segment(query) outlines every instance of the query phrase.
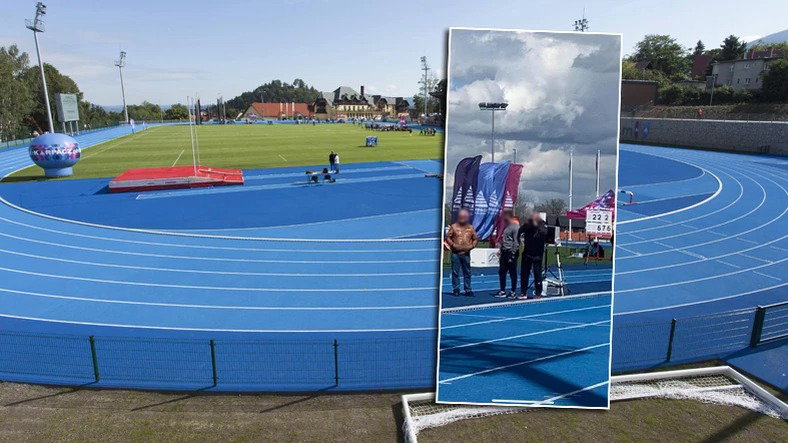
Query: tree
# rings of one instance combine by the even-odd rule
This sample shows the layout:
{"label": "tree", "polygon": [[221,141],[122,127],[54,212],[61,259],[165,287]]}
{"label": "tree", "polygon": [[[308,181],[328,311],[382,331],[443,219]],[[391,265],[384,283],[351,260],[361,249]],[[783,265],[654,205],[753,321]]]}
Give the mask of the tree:
{"label": "tree", "polygon": [[189,118],[189,114],[188,110],[186,106],[178,103],[171,106],[168,110],[164,112],[164,119],[169,120],[185,120]]}
{"label": "tree", "polygon": [[26,119],[35,106],[34,97],[23,77],[28,68],[29,60],[27,54],[19,51],[16,45],[12,45],[7,48],[0,46],[0,139],[7,140],[30,136]]}
{"label": "tree", "polygon": [[705,50],[705,46],[701,40],[698,40],[695,47],[693,51],[693,55],[699,55],[703,54]]}
{"label": "tree", "polygon": [[661,35],[651,34],[646,36],[636,44],[636,51],[629,59],[634,62],[647,61],[651,63],[651,69],[662,73],[667,77],[673,80],[677,80],[686,76],[690,66],[689,61],[686,56],[688,51],[668,35]]}
{"label": "tree", "polygon": [[549,216],[564,216],[567,211],[567,203],[562,199],[554,198],[541,203],[540,203],[535,206],[535,210],[538,212],[545,212]]}
{"label": "tree", "polygon": [[254,102],[258,102],[263,101],[271,103],[281,102],[286,103],[294,102],[301,103],[312,103],[317,99],[319,92],[315,88],[308,85],[301,79],[296,78],[292,85],[280,80],[273,80],[258,87],[251,91],[247,91],[236,97],[225,102],[227,109],[240,109],[245,110]]}
{"label": "tree", "polygon": [[137,121],[158,120],[162,117],[162,112],[159,106],[146,101],[144,101],[139,105],[128,105],[127,107],[129,118]]}
{"label": "tree", "polygon": [[734,60],[742,58],[746,50],[746,42],[740,41],[738,37],[730,34],[723,42],[721,46],[720,60]]}
{"label": "tree", "polygon": [[769,63],[768,68],[763,74],[761,94],[764,101],[775,101],[784,102],[788,101],[788,59],[784,58]]}

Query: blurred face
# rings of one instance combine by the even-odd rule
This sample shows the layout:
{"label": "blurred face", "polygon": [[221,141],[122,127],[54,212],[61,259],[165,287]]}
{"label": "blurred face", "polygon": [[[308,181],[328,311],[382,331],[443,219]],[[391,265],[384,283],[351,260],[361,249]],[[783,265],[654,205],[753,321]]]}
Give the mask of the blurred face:
{"label": "blurred face", "polygon": [[457,222],[461,224],[465,224],[469,223],[470,215],[469,211],[463,209],[458,212]]}
{"label": "blurred face", "polygon": [[538,225],[541,219],[538,213],[532,213],[530,217],[530,220],[533,225]]}

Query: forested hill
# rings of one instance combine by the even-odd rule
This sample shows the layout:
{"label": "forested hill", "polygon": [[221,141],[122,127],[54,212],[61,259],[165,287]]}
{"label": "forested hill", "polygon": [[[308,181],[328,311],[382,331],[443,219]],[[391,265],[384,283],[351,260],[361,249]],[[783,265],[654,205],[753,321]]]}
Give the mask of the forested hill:
{"label": "forested hill", "polygon": [[295,79],[292,84],[278,80],[273,80],[258,87],[251,91],[247,91],[236,97],[226,101],[227,108],[231,108],[241,112],[254,102],[258,102],[263,101],[269,103],[283,102],[312,103],[316,99],[319,94],[318,90],[308,85],[302,79]]}

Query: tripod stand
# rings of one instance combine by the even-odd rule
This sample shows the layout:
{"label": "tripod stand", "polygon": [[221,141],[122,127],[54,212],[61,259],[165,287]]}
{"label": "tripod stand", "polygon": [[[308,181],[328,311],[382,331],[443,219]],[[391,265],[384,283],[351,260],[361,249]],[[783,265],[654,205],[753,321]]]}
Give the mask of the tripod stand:
{"label": "tripod stand", "polygon": [[549,247],[545,248],[544,265],[544,271],[545,295],[548,296],[553,295],[562,297],[569,294],[568,286],[565,280],[565,274],[561,263],[559,249],[560,243],[557,242],[553,244],[553,251],[556,263],[554,269],[548,265],[547,257],[548,259]]}

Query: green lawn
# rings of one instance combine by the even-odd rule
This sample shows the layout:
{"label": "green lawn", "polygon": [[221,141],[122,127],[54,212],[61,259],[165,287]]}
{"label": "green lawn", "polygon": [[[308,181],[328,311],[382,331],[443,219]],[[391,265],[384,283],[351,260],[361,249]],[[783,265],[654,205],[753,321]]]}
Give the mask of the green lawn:
{"label": "green lawn", "polygon": [[[214,167],[251,169],[322,165],[328,163],[328,155],[331,150],[339,153],[342,164],[365,162],[431,159],[443,158],[443,137],[393,132],[370,132],[361,126],[347,125],[259,125],[216,125],[197,127],[201,159],[201,164]],[[128,169],[137,168],[184,166],[192,164],[191,147],[188,126],[164,126],[157,127],[93,147],[84,151],[82,160],[74,167],[74,175],[66,179],[81,179],[117,176]],[[17,172],[5,181],[43,180],[43,170],[34,166]],[[365,135],[378,135],[381,144],[375,148],[364,148]]]}

